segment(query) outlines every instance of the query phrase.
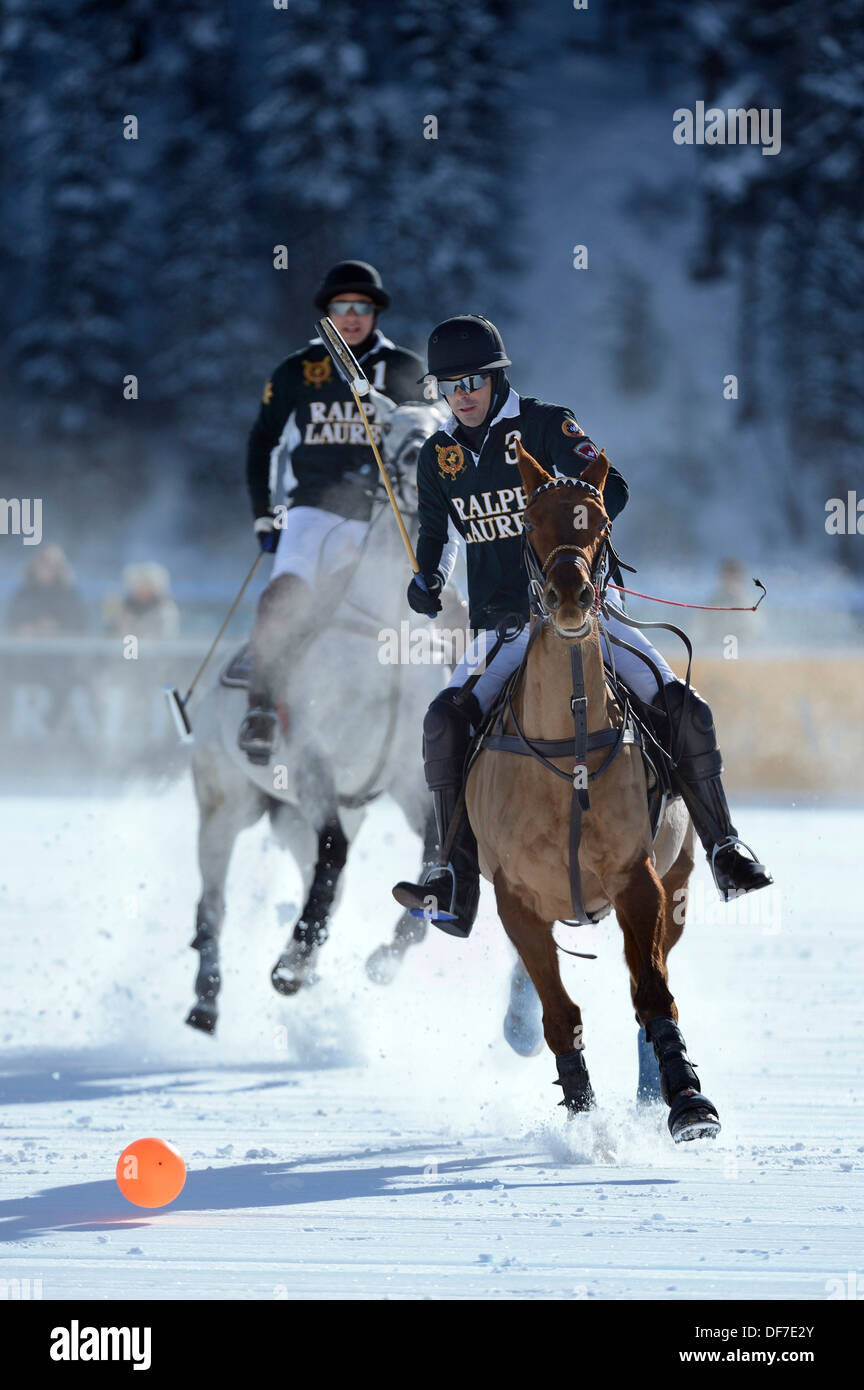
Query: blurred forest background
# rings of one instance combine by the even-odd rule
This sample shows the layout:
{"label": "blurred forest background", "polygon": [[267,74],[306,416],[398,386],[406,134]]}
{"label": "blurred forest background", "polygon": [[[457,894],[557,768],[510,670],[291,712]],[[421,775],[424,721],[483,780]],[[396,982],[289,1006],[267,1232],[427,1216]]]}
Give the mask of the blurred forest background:
{"label": "blurred forest background", "polygon": [[[312,292],[327,265],[348,254],[379,264],[395,303],[381,325],[395,339],[422,351],[430,325],[448,313],[479,310],[500,322],[521,391],[568,403],[631,480],[633,499],[618,544],[656,579],[675,565],[698,576],[733,555],[752,573],[814,554],[853,608],[864,568],[864,538],[825,535],[825,501],[861,489],[864,430],[864,11],[860,0],[814,6],[801,0],[621,0],[576,11],[568,0],[365,0],[288,0],[284,8],[242,0],[3,0],[0,33],[0,187],[2,494],[45,498],[45,538],[64,545],[86,589],[129,560],[154,557],[170,565],[177,581],[230,587],[253,553],[243,475],[246,436],[269,370],[312,334]],[[676,147],[672,111],[695,104],[782,108],[782,151],[773,157],[753,147]],[[7,591],[28,551],[2,537],[0,575]],[[739,399],[723,400],[724,374],[739,376]],[[288,270],[273,269],[273,246],[288,246]],[[573,269],[574,245],[588,246],[588,270]],[[123,378],[138,376],[139,400],[124,400]],[[438,140],[422,138],[426,115],[438,116]],[[138,117],[138,139],[123,138],[124,116]]]}

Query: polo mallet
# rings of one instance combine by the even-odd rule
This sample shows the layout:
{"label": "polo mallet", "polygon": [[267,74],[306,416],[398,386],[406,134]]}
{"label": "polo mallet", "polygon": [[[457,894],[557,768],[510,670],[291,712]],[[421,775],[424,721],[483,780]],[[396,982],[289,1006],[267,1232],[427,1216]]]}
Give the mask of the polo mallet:
{"label": "polo mallet", "polygon": [[330,318],[324,316],[317,324],[320,334],[340,374],[350,389],[364,426],[404,543],[413,572],[419,577],[419,582],[425,586],[415,555],[388,476],[370,427],[361,399],[370,393],[370,384],[353,353]]}
{"label": "polo mallet", "polygon": [[186,707],[203,672],[211,658],[240,602],[265,552],[260,549],[214,640],[194,676],[185,696],[181,697],[177,687],[164,687],[164,691],[179,738],[183,743],[190,743],[194,740]]}

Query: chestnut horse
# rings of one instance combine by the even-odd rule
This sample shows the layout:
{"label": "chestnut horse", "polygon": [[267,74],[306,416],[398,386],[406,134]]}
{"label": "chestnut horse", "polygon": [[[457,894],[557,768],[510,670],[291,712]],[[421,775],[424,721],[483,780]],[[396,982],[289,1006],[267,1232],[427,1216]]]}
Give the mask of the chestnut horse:
{"label": "chestnut horse", "polygon": [[[683,931],[684,890],[694,867],[692,826],[681,799],[668,800],[652,843],[645,768],[638,744],[618,738],[623,711],[606,684],[598,624],[611,527],[601,497],[610,464],[604,452],[574,479],[553,478],[517,444],[519,470],[527,498],[523,519],[535,606],[527,657],[501,729],[516,738],[482,739],[466,782],[466,808],[477,839],[481,872],[493,883],[499,916],[541,998],[545,1041],[556,1057],[564,1105],[571,1113],[588,1110],[595,1104],[584,1056],[582,1014],[563,988],[553,930],[556,921],[595,920],[613,907],[623,935],[634,1009],[656,1057],[670,1131],[676,1141],[716,1135],[720,1127],[717,1111],[702,1093],[678,1026],[678,1010],[668,985],[666,958]],[[574,721],[582,718],[582,756]],[[560,756],[563,740],[569,741],[569,757]],[[549,761],[567,775],[554,776]],[[538,743],[550,757],[537,758]]]}

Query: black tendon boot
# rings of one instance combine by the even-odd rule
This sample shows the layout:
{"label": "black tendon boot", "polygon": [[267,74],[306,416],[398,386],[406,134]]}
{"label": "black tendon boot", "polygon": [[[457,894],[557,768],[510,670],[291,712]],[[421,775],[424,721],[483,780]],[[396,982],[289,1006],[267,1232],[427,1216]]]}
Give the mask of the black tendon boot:
{"label": "black tendon boot", "polygon": [[[707,703],[692,689],[685,709],[685,685],[677,680],[665,687],[672,723],[670,743],[673,750],[681,749],[678,765],[673,775],[676,789],[682,796],[709,861],[717,888],[724,899],[765,887],[773,882],[772,876],[740,839],[732,822],[720,774],[724,768],[717,745],[712,713]],[[749,858],[739,851],[746,848],[753,857]]]}
{"label": "black tendon boot", "polygon": [[[424,719],[423,746],[426,780],[432,794],[440,847],[444,842],[461,793],[465,760],[471,740],[471,723],[479,723],[481,711],[473,692],[464,695],[460,687],[442,692],[431,704]],[[460,824],[451,846],[448,863],[436,865],[422,883],[399,882],[392,891],[396,900],[415,915],[425,917],[446,933],[464,938],[470,935],[479,902],[479,869],[476,840],[463,807]]]}

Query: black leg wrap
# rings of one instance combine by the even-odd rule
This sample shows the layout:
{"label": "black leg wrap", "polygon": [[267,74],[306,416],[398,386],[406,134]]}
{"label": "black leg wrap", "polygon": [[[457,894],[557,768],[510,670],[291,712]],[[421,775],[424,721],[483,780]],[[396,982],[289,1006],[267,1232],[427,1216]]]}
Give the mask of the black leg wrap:
{"label": "black leg wrap", "polygon": [[714,1137],[720,1131],[720,1122],[714,1105],[700,1090],[699,1079],[686,1054],[684,1040],[678,1027],[672,1019],[654,1019],[646,1025],[646,1036],[653,1047],[659,1066],[662,1094],[669,1108],[668,1128],[676,1142]]}
{"label": "black leg wrap", "polygon": [[670,1019],[659,1018],[649,1022],[645,1029],[647,1038],[653,1047],[660,1071],[661,1087],[664,1099],[670,1107],[678,1093],[689,1088],[698,1093],[700,1088],[699,1079],[687,1055],[683,1037],[676,1023]]}
{"label": "black leg wrap", "polygon": [[195,990],[199,1002],[215,1003],[221,988],[221,978],[219,963],[218,937],[199,906],[196,924],[196,934],[190,946],[199,952],[199,966],[195,983]]}
{"label": "black leg wrap", "polygon": [[560,1085],[563,1089],[563,1098],[560,1104],[573,1114],[588,1111],[594,1107],[595,1100],[584,1056],[584,1049],[574,1049],[566,1053],[556,1055],[556,1063],[560,1079],[553,1084]]}
{"label": "black leg wrap", "polygon": [[310,949],[323,944],[328,938],[328,918],[333,905],[340,875],[347,861],[348,843],[340,824],[337,820],[324,826],[319,833],[318,857],[313,882],[300,919],[294,929],[293,938]]}

